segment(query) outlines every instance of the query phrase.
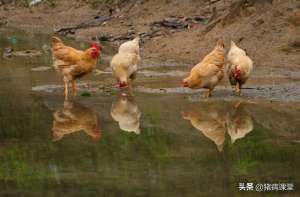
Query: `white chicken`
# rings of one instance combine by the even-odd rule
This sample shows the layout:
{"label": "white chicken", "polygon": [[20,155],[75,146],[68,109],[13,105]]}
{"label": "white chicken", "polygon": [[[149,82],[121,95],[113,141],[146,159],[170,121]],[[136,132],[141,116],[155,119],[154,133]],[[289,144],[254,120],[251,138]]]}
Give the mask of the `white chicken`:
{"label": "white chicken", "polygon": [[235,143],[236,140],[244,138],[249,133],[254,129],[254,126],[252,117],[248,114],[246,109],[245,106],[241,105],[241,102],[234,104],[228,111],[226,119],[227,131],[231,139],[231,144]]}
{"label": "white chicken", "polygon": [[228,62],[225,69],[228,76],[230,82],[232,86],[235,86],[235,92],[237,95],[241,95],[241,88],[243,84],[245,84],[249,77],[253,69],[253,64],[252,60],[248,57],[245,51],[237,46],[232,40],[231,42],[231,46],[227,56]]}
{"label": "white chicken", "polygon": [[141,38],[137,37],[131,41],[128,41],[120,45],[118,52],[119,53],[135,53],[139,55],[140,51],[139,45],[140,39]]}
{"label": "white chicken", "polygon": [[138,63],[139,63],[141,59],[140,55],[139,42],[139,38],[135,38],[134,40],[123,43],[119,48],[119,50],[117,54],[112,58],[111,63],[111,67],[113,72],[113,76],[115,77],[119,84],[119,88],[128,87],[129,83],[129,81],[133,81],[135,79],[137,70],[138,70]]}
{"label": "white chicken", "polygon": [[254,129],[253,121],[251,117],[251,116],[243,114],[244,115],[240,115],[232,119],[228,125],[228,134],[230,135],[232,145],[237,139],[241,139],[243,138]]}
{"label": "white chicken", "polygon": [[111,115],[113,119],[119,123],[119,126],[121,130],[129,132],[132,132],[136,134],[140,134],[140,121],[141,113],[137,105],[132,99],[125,96],[121,96],[115,103],[113,103],[111,110]]}

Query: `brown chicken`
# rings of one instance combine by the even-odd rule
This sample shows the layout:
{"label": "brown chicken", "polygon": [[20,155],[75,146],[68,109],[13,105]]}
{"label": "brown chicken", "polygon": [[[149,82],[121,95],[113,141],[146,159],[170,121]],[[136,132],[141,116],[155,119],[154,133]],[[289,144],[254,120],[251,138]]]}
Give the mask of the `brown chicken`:
{"label": "brown chicken", "polygon": [[240,102],[236,105],[232,105],[231,103],[218,102],[214,103],[203,102],[184,111],[182,113],[183,118],[190,121],[193,127],[202,132],[203,135],[215,143],[217,149],[221,152],[225,143],[226,137],[226,131],[231,138],[231,142],[234,143],[238,139],[242,139],[255,128],[251,116],[247,112],[245,108],[240,105]]}
{"label": "brown chicken", "polygon": [[208,89],[208,91],[205,95],[205,97],[210,97],[212,94],[212,92],[215,87],[222,79],[224,75],[224,47],[223,40],[220,39],[217,44],[213,51],[206,56],[205,57],[201,62],[193,67],[191,71],[189,76],[182,81],[182,86],[184,87],[188,87],[193,89],[204,88]]}
{"label": "brown chicken", "polygon": [[61,39],[57,37],[52,37],[52,48],[54,64],[53,65],[58,71],[62,73],[64,80],[64,90],[65,98],[68,99],[68,88],[70,81],[75,94],[78,90],[75,80],[91,72],[96,68],[97,60],[100,56],[101,52],[101,45],[98,43],[92,43],[90,48],[84,51],[78,50],[68,46],[64,45]]}
{"label": "brown chicken", "polygon": [[188,120],[190,121],[193,127],[200,131],[203,135],[209,139],[214,142],[219,152],[222,152],[224,147],[226,131],[226,118],[225,120],[226,113],[223,106],[221,105],[216,105],[212,103],[207,104],[207,103],[202,104],[196,108],[194,107],[189,109],[182,112],[183,119]]}
{"label": "brown chicken", "polygon": [[83,131],[93,139],[93,141],[98,141],[101,137],[101,130],[99,126],[97,113],[92,110],[78,103],[67,101],[65,101],[63,109],[56,110],[53,116],[54,117],[52,130],[53,132],[53,140],[56,141],[60,140],[66,135],[76,132]]}

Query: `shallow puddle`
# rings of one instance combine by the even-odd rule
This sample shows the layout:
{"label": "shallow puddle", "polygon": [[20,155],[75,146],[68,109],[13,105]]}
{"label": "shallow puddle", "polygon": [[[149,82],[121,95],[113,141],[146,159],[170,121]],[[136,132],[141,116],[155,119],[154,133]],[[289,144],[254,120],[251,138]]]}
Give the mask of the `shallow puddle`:
{"label": "shallow puddle", "polygon": [[[178,87],[183,72],[187,72],[184,67],[178,72],[163,68],[167,75],[162,74],[158,65],[151,67],[151,73],[146,65],[140,74],[134,92],[134,96],[122,96],[118,89],[112,87],[114,82],[109,73],[89,75],[80,82],[82,91],[92,92],[90,96],[77,96],[68,101],[63,101],[62,79],[54,70],[43,69],[50,65],[51,59],[50,53],[46,51],[43,56],[28,58],[14,57],[10,59],[1,59],[0,88],[0,196],[85,196],[236,196],[260,196],[262,193],[239,191],[239,183],[264,183],[268,184],[286,183],[294,185],[294,191],[272,192],[270,196],[299,196],[300,175],[299,171],[300,161],[300,103],[296,102],[297,96],[288,96],[285,90],[282,96],[290,98],[292,102],[286,102],[275,95],[273,99],[265,99],[272,91],[266,93],[263,89],[270,86],[265,85],[260,89],[262,96],[256,97],[256,89],[245,89],[245,97],[238,99],[233,96],[229,87],[224,86],[217,89],[213,98],[206,101],[198,95],[203,91],[186,90]],[[29,35],[11,30],[0,30],[1,49],[10,45],[20,50],[32,49],[40,50],[44,44],[49,44],[49,37]],[[101,63],[98,69],[105,70],[108,63]],[[256,88],[251,82],[248,87]],[[80,46],[70,41],[73,46]],[[13,42],[8,37],[14,37]]]}

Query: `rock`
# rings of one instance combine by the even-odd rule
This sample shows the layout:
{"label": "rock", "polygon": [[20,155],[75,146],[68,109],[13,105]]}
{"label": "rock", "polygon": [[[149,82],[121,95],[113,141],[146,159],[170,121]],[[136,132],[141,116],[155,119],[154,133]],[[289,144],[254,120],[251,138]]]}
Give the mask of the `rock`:
{"label": "rock", "polygon": [[27,1],[29,6],[31,7],[36,5],[41,2],[43,1],[41,0],[31,0]]}
{"label": "rock", "polygon": [[177,18],[166,18],[166,19],[152,23],[152,25],[157,26],[159,26],[167,28],[179,29],[183,29],[188,27],[188,25],[185,21],[181,21]]}
{"label": "rock", "polygon": [[3,53],[3,57],[12,57],[12,54],[14,50],[12,47],[6,47],[5,49],[4,47]]}
{"label": "rock", "polygon": [[135,34],[135,30],[131,29],[130,28],[127,32],[129,36],[130,35]]}
{"label": "rock", "polygon": [[282,46],[281,49],[283,51],[287,53],[296,53],[300,52],[300,38],[299,36],[297,37],[291,37],[291,38],[288,42],[288,43]]}
{"label": "rock", "polygon": [[293,48],[297,48],[300,49],[300,40],[295,40],[290,42],[289,41],[289,46]]}
{"label": "rock", "polygon": [[4,17],[0,17],[0,26],[8,24],[7,23],[7,19]]}
{"label": "rock", "polygon": [[251,7],[247,7],[245,10],[245,15],[248,16],[249,16],[255,13],[257,10],[254,6],[249,6]]}
{"label": "rock", "polygon": [[252,23],[253,26],[257,27],[264,23],[264,20],[261,18]]}
{"label": "rock", "polygon": [[[107,35],[102,35],[98,37],[99,41],[105,41],[103,42],[107,41],[110,41],[112,37],[113,36]],[[98,38],[94,37],[91,39],[95,40]]]}
{"label": "rock", "polygon": [[4,48],[4,53],[11,53],[15,50],[11,47],[8,47]]}
{"label": "rock", "polygon": [[51,51],[51,47],[49,45],[45,44],[43,44],[42,48],[44,52],[50,52]]}
{"label": "rock", "polygon": [[199,23],[202,23],[206,24],[207,22],[207,18],[206,18],[202,16],[198,16],[194,17],[194,20]]}
{"label": "rock", "polygon": [[173,17],[163,19],[165,20],[153,22],[151,25],[151,29],[153,27],[159,28],[160,27],[174,29],[187,29],[194,24],[206,24],[208,23],[208,19],[202,16],[189,17],[181,18],[183,17],[178,17],[173,16]]}
{"label": "rock", "polygon": [[95,27],[100,26],[105,22],[106,22],[112,18],[111,16],[95,16],[92,20],[81,23],[78,25],[67,27],[65,27],[55,30],[56,33],[63,35],[71,34],[75,34],[76,30],[78,29],[82,29],[91,27]]}
{"label": "rock", "polygon": [[3,56],[4,57],[31,57],[38,56],[42,55],[42,52],[37,50],[33,50],[17,51],[13,51],[13,49],[11,50],[10,51],[7,47],[7,51],[4,51]]}

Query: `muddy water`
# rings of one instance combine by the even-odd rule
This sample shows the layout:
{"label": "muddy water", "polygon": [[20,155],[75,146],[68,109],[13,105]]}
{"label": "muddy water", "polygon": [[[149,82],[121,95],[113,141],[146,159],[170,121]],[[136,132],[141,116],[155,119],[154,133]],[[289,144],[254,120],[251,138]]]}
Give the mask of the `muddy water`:
{"label": "muddy water", "polygon": [[[284,94],[272,90],[282,90],[278,84],[283,84],[284,88],[292,86],[298,81],[296,71],[276,77],[276,69],[280,72],[284,69],[275,68],[273,81],[260,84],[263,89],[256,89],[259,85],[255,79],[250,82],[243,99],[234,99],[229,88],[224,86],[217,89],[214,98],[207,100],[201,99],[199,91],[191,91],[177,88],[178,81],[185,75],[188,65],[167,64],[147,62],[143,64],[134,91],[134,96],[124,97],[113,87],[106,61],[101,61],[98,68],[109,73],[91,74],[80,82],[82,93],[87,92],[92,96],[77,96],[64,103],[60,76],[50,68],[49,36],[30,35],[12,30],[0,30],[1,49],[11,45],[17,50],[35,49],[43,51],[43,55],[31,58],[15,57],[8,59],[1,58],[0,89],[0,196],[163,196],[255,196],[264,195],[257,192],[241,192],[238,188],[239,183],[293,183],[296,191],[272,192],[269,196],[299,196],[300,175],[299,171],[300,161],[300,106],[297,102],[297,94],[286,93],[288,89],[283,89]],[[69,41],[71,45],[82,48],[86,45]],[[265,79],[262,68],[257,74],[257,78]],[[288,103],[283,97],[293,101]],[[105,54],[105,60],[110,58]]]}

